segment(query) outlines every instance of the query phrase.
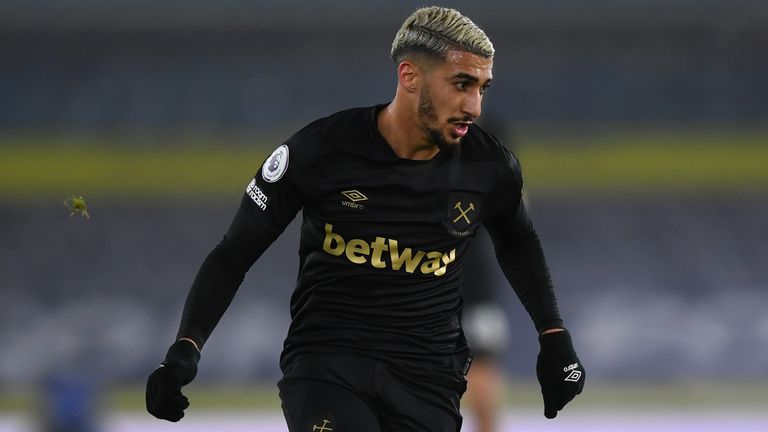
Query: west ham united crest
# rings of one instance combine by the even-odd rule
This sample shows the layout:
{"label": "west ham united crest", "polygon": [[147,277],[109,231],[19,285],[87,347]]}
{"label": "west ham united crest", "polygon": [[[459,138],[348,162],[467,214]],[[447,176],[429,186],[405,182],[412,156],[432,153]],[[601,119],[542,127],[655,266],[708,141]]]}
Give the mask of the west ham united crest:
{"label": "west ham united crest", "polygon": [[472,235],[480,222],[480,214],[481,196],[475,192],[467,191],[454,191],[449,194],[448,206],[444,219],[444,223],[450,234],[456,237],[466,237]]}

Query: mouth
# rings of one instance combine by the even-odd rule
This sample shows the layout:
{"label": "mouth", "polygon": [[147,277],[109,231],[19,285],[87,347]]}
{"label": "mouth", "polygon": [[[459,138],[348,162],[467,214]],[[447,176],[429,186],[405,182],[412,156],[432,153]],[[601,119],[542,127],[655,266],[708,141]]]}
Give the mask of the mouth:
{"label": "mouth", "polygon": [[453,122],[451,124],[452,134],[456,137],[460,138],[466,135],[470,126],[473,122]]}

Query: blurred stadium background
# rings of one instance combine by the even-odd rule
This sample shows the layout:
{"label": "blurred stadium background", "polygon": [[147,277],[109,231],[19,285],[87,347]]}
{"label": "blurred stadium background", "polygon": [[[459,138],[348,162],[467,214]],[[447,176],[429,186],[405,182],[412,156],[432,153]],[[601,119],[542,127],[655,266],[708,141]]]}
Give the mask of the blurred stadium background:
{"label": "blurred stadium background", "polygon": [[[198,379],[190,389],[194,409],[179,426],[156,421],[143,411],[143,383],[174,337],[185,295],[200,263],[228,226],[243,189],[268,153],[298,127],[339,109],[389,101],[396,85],[388,49],[398,25],[420,2],[329,1],[187,1],[3,0],[0,11],[0,431],[284,430],[276,394],[277,360],[288,322],[288,301],[296,271],[297,223],[293,224],[250,272],[234,303],[206,347]],[[459,8],[484,28],[496,45],[495,80],[484,106],[485,122],[517,150],[525,169],[528,199],[549,259],[563,311],[589,375],[585,392],[554,422],[543,419],[533,368],[537,349],[534,330],[509,289],[501,297],[512,313],[513,341],[503,360],[510,386],[505,422],[509,430],[674,430],[721,431],[768,430],[768,55],[768,4],[761,0],[552,0],[437,2]],[[63,201],[73,195],[84,195],[92,218],[70,217]]]}

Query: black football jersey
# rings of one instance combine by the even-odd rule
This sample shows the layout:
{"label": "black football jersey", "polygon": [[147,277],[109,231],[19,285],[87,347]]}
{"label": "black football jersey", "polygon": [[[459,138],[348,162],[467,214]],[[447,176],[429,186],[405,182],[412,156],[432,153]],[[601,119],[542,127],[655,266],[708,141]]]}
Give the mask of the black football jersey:
{"label": "black football jersey", "polygon": [[[248,268],[302,209],[303,219],[299,249],[300,265],[296,286],[291,299],[291,322],[280,363],[285,369],[297,355],[308,352],[352,353],[395,361],[426,362],[468,350],[460,325],[462,268],[469,242],[480,224],[487,226],[503,269],[539,328],[561,325],[543,253],[521,200],[522,178],[517,159],[492,136],[474,124],[454,151],[442,151],[430,160],[399,159],[378,130],[376,119],[382,105],[343,111],[311,123],[273,151],[246,189],[240,208],[227,235],[207,259],[197,277],[186,306],[179,335],[204,342],[223,311],[216,314],[208,309],[225,308]],[[201,300],[215,291],[225,300],[209,301]],[[205,288],[205,284],[228,284],[225,289]]]}

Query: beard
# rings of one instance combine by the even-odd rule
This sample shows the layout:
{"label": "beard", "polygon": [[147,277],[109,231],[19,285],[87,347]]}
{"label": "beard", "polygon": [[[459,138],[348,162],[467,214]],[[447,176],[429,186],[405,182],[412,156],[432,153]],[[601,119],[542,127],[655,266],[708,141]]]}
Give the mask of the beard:
{"label": "beard", "polygon": [[438,146],[441,151],[452,152],[456,149],[457,143],[448,141],[442,131],[436,128],[430,126],[430,124],[437,123],[439,119],[430,95],[427,89],[425,87],[421,89],[419,97],[418,112],[424,126],[423,127],[432,143]]}

